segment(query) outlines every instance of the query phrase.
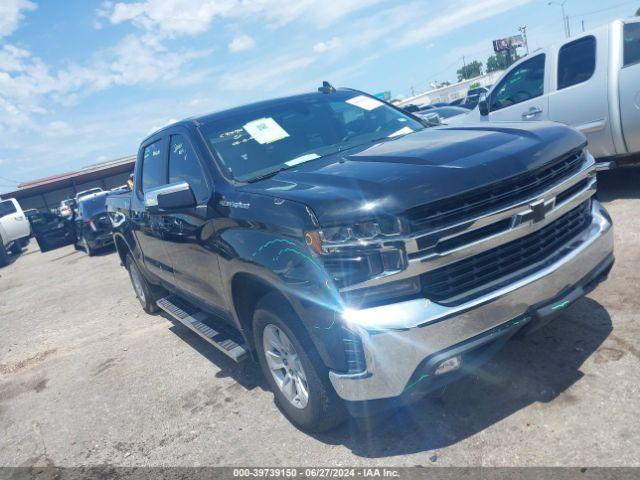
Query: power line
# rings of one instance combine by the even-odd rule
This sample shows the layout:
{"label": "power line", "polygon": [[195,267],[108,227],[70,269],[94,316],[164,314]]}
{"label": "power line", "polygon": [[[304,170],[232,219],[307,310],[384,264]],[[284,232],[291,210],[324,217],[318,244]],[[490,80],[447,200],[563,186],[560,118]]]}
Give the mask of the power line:
{"label": "power line", "polygon": [[5,177],[0,176],[0,179],[3,180],[13,183],[18,184],[23,182],[13,180]]}
{"label": "power line", "polygon": [[614,9],[619,8],[626,5],[633,4],[637,4],[637,0],[633,0],[635,1],[628,1],[612,6],[593,11],[569,16],[572,17],[582,17],[591,15]]}

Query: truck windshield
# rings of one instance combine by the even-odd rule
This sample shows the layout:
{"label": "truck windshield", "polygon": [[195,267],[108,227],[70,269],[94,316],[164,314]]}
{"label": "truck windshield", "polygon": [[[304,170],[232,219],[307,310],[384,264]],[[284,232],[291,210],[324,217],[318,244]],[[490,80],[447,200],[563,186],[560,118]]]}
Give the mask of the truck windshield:
{"label": "truck windshield", "polygon": [[225,168],[233,178],[242,181],[250,181],[280,170],[344,150],[375,141],[396,137],[414,132],[425,128],[419,121],[373,98],[357,92],[338,91],[330,94],[309,94],[238,109],[226,116],[204,124],[202,131]]}

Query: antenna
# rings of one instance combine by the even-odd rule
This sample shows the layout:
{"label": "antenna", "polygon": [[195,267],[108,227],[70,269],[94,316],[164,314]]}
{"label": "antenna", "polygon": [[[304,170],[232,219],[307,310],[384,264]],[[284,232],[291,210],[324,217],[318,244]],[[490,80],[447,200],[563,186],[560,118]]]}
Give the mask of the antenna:
{"label": "antenna", "polygon": [[336,89],[327,81],[323,81],[322,86],[318,88],[318,92],[320,92],[326,94],[335,93]]}

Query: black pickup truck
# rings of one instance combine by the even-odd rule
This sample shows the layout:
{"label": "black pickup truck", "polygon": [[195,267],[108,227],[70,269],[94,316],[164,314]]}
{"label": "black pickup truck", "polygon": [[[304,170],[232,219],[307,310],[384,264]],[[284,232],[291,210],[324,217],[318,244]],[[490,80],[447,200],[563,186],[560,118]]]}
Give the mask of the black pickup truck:
{"label": "black pickup truck", "polygon": [[119,258],[128,270],[138,299],[147,313],[161,308],[238,362],[251,357],[259,362],[277,402],[291,421],[305,429],[320,430],[334,426],[348,413],[363,415],[418,398],[474,369],[514,335],[536,329],[605,278],[613,263],[612,221],[596,198],[595,161],[586,148],[585,138],[573,129],[547,122],[425,127],[418,118],[361,92],[323,87],[317,92],[257,103],[175,123],[152,134],[141,143],[135,167],[133,192],[107,198]]}

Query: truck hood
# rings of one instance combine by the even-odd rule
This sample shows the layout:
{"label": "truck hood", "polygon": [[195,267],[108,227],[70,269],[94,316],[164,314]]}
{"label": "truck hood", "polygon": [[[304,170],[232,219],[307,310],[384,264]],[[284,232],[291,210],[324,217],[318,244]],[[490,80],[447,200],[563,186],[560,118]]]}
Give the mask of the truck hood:
{"label": "truck hood", "polygon": [[552,122],[533,122],[529,123],[497,123],[477,125],[458,125],[430,128],[393,139],[389,139],[311,161],[281,172],[270,178],[243,186],[240,190],[304,203],[313,210],[321,225],[330,225],[376,217],[381,214],[398,215],[410,208],[461,194],[538,168],[548,162],[584,145],[587,139],[579,132]]}

